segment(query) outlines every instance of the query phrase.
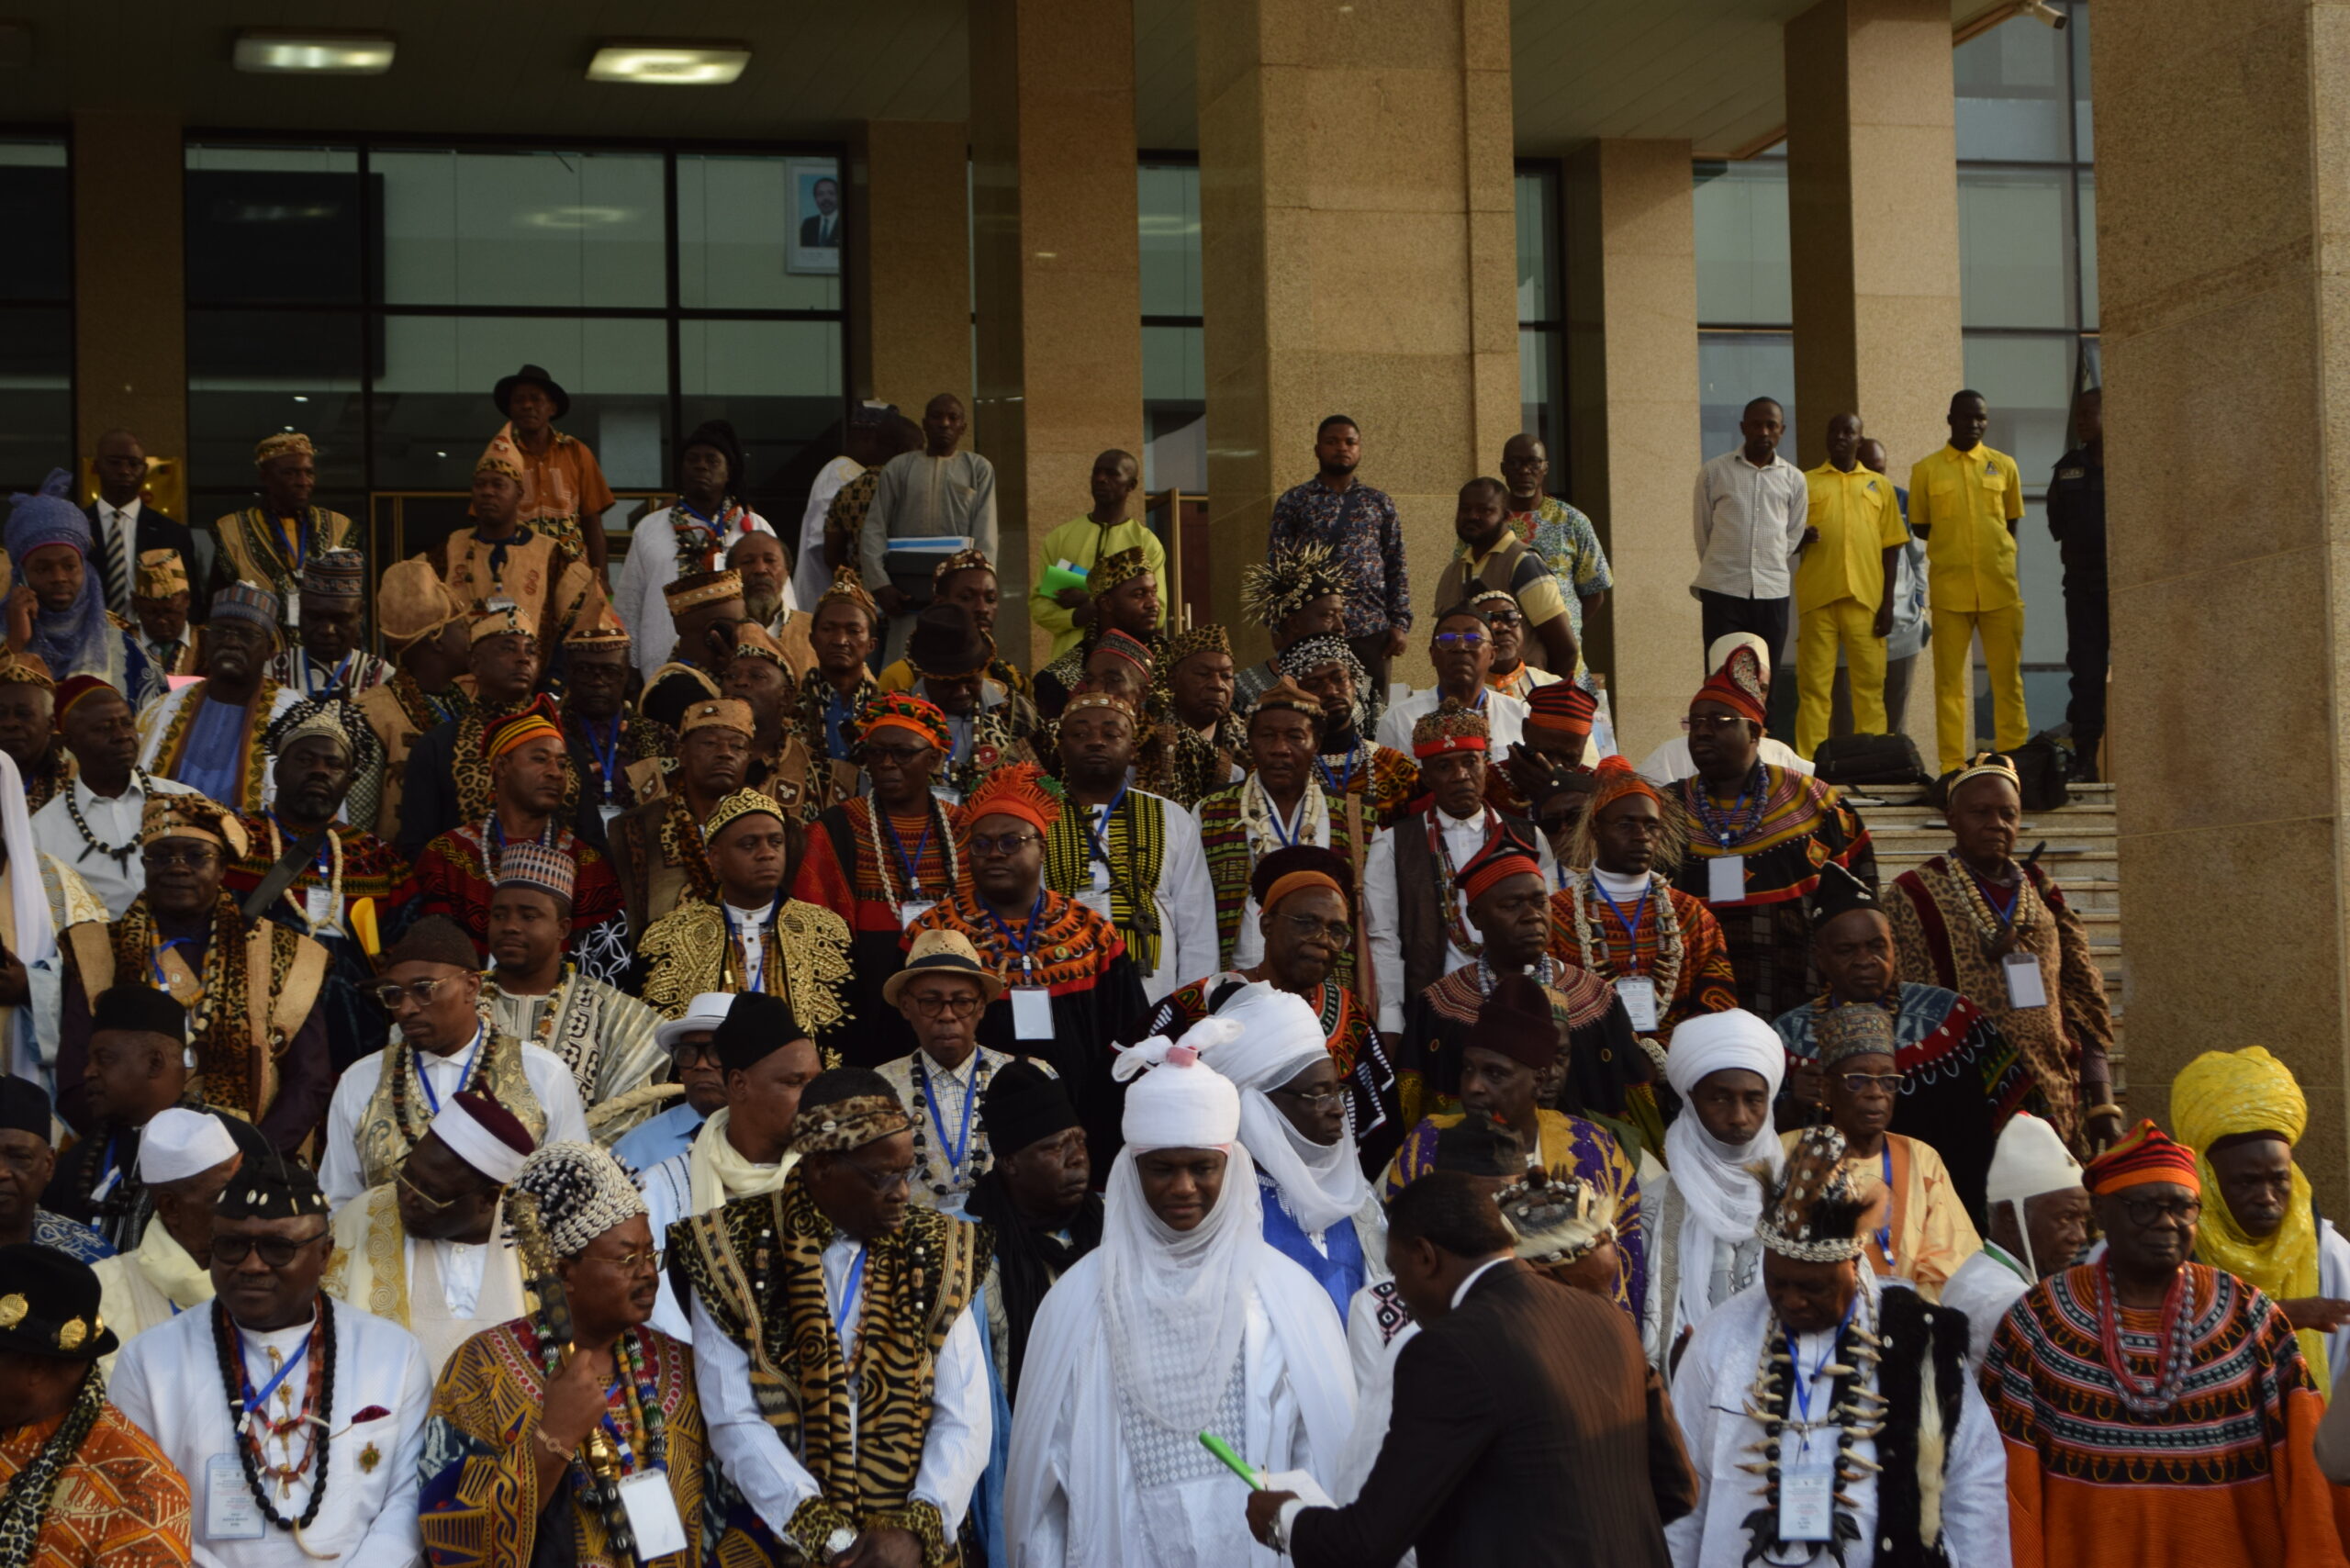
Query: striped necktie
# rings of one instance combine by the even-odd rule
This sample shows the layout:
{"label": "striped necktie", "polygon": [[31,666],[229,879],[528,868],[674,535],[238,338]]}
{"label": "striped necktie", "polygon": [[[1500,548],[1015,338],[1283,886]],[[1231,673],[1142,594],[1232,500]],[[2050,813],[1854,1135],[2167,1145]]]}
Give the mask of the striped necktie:
{"label": "striped necktie", "polygon": [[134,553],[119,536],[118,516],[105,502],[100,502],[100,542],[103,547],[107,607],[121,613],[129,613],[131,590],[131,558]]}

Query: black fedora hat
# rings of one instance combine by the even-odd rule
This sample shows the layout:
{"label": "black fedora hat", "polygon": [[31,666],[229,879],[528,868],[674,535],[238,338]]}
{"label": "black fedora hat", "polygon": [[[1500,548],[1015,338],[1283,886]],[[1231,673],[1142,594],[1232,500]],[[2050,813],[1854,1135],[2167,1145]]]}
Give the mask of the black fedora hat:
{"label": "black fedora hat", "polygon": [[90,1266],[58,1250],[30,1244],[0,1247],[0,1350],[50,1359],[88,1361],[118,1350],[120,1339],[100,1319],[101,1285]]}
{"label": "black fedora hat", "polygon": [[968,610],[960,604],[941,601],[926,608],[917,618],[907,644],[906,656],[915,670],[926,675],[957,677],[986,669],[995,654],[993,640],[981,631]]}
{"label": "black fedora hat", "polygon": [[534,383],[544,388],[555,405],[554,418],[560,420],[567,415],[570,406],[570,397],[543,366],[526,364],[518,372],[501,378],[496,383],[493,391],[493,399],[500,413],[510,419],[510,398],[515,388],[524,383]]}

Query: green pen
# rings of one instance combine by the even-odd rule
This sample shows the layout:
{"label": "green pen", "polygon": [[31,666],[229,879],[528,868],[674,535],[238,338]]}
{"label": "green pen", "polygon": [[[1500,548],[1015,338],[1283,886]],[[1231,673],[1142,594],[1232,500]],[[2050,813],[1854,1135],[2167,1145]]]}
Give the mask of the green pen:
{"label": "green pen", "polygon": [[1214,1456],[1255,1489],[1261,1490],[1265,1487],[1260,1473],[1246,1463],[1237,1452],[1221,1438],[1211,1432],[1202,1431],[1198,1439]]}

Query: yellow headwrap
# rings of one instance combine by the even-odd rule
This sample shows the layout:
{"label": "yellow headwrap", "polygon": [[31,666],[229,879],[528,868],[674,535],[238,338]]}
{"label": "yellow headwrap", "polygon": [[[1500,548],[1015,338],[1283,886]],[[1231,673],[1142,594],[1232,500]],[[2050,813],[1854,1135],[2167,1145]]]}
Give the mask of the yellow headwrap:
{"label": "yellow headwrap", "polygon": [[[2223,1197],[2212,1202],[2220,1188],[2207,1152],[2214,1142],[2244,1134],[2272,1133],[2298,1145],[2307,1124],[2307,1102],[2290,1070],[2265,1048],[2255,1046],[2233,1052],[2203,1052],[2177,1074],[2171,1092],[2172,1121],[2178,1140],[2197,1149],[2197,1168],[2206,1196],[2197,1243],[2197,1255],[2206,1263],[2241,1277],[2277,1301],[2321,1295],[2319,1239],[2309,1181],[2296,1162],[2291,1170],[2291,1194],[2284,1218],[2273,1235],[2255,1241],[2238,1226]],[[2305,1359],[2321,1387],[2332,1387],[2323,1332],[2305,1329],[2299,1334]]]}

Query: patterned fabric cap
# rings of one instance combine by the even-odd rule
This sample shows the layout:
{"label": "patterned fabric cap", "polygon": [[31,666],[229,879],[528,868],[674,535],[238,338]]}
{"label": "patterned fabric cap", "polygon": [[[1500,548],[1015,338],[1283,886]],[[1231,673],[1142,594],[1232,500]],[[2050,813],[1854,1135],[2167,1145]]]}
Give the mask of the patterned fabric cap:
{"label": "patterned fabric cap", "polygon": [[492,761],[541,736],[551,736],[560,743],[564,739],[559,711],[553,699],[542,692],[531,704],[513,713],[485,722],[481,745],[483,756]]}
{"label": "patterned fabric cap", "polygon": [[608,1150],[590,1143],[562,1141],[546,1144],[529,1158],[509,1186],[509,1201],[516,1193],[534,1204],[549,1246],[558,1258],[573,1258],[613,1228],[647,1212],[633,1178]]}
{"label": "patterned fabric cap", "polygon": [[684,574],[663,588],[666,605],[673,615],[699,605],[744,598],[743,579],[739,570],[726,569],[718,571]]}
{"label": "patterned fabric cap", "polygon": [[1140,641],[1114,628],[1102,631],[1091,652],[1108,652],[1136,666],[1147,680],[1153,668],[1153,658],[1149,647]]}
{"label": "patterned fabric cap", "polygon": [[1169,641],[1162,665],[1162,684],[1166,675],[1187,659],[1202,654],[1212,653],[1232,657],[1232,649],[1227,629],[1221,624],[1208,624],[1187,629],[1174,634]]}
{"label": "patterned fabric cap", "polygon": [[233,1219],[274,1220],[328,1215],[329,1204],[311,1169],[297,1160],[290,1160],[272,1148],[262,1159],[249,1155],[215,1202],[216,1217]]}
{"label": "patterned fabric cap", "polygon": [[2020,793],[2021,788],[2020,775],[2010,757],[1996,752],[1982,752],[1973,756],[1964,766],[1953,773],[1943,789],[1944,801],[1953,800],[1962,787],[1979,778],[1993,777],[2004,778]]}
{"label": "patterned fabric cap", "polygon": [[755,657],[768,661],[789,673],[786,654],[780,644],[762,628],[747,621],[737,629],[733,658]]}
{"label": "patterned fabric cap", "polygon": [[[305,702],[272,722],[265,734],[265,747],[273,756],[280,756],[297,741],[308,738],[324,738],[334,742],[347,758],[354,757],[354,742],[347,726],[353,722],[356,713],[347,712],[340,702]],[[361,732],[373,734],[361,721]]]}
{"label": "patterned fabric cap", "polygon": [[1241,581],[1240,609],[1249,621],[1267,629],[1278,629],[1288,618],[1317,598],[1348,593],[1351,578],[1330,547],[1317,543],[1300,543],[1275,550],[1264,563],[1246,567]]}
{"label": "patterned fabric cap", "polygon": [[210,613],[215,622],[225,620],[247,623],[274,635],[278,624],[279,600],[273,592],[251,582],[241,580],[221,588],[213,598]]}
{"label": "patterned fabric cap", "polygon": [[364,601],[365,591],[364,558],[357,550],[338,548],[319,553],[304,569],[301,580],[301,592],[306,596]]}
{"label": "patterned fabric cap", "polygon": [[[28,651],[0,651],[0,684],[28,684],[53,690],[57,685],[45,661]],[[94,676],[85,678],[103,686],[109,685],[99,678]]]}
{"label": "patterned fabric cap", "polygon": [[749,704],[739,700],[720,698],[697,702],[688,707],[679,722],[678,733],[681,738],[699,729],[715,726],[733,729],[747,736],[755,734],[755,724]]}
{"label": "patterned fabric cap", "polygon": [[1447,697],[1435,711],[1421,717],[1415,724],[1411,737],[1414,756],[1421,759],[1450,752],[1487,752],[1490,746],[1489,722],[1482,712]]}
{"label": "patterned fabric cap", "polygon": [[494,437],[477,460],[474,472],[476,478],[484,475],[501,475],[520,483],[524,477],[524,469],[519,453],[510,442],[501,437]]}
{"label": "patterned fabric cap", "polygon": [[1596,697],[1570,680],[1561,680],[1536,687],[1527,699],[1530,711],[1523,722],[1523,728],[1562,735],[1577,742],[1587,739],[1592,730],[1596,709]]}
{"label": "patterned fabric cap", "polygon": [[944,753],[952,748],[951,732],[944,711],[932,702],[907,692],[882,692],[868,700],[856,717],[856,741],[863,742],[879,729],[893,728],[901,729]]}
{"label": "patterned fabric cap", "polygon": [[254,448],[254,464],[258,467],[279,456],[293,454],[316,457],[316,449],[308,435],[294,431],[285,431],[263,437]]}
{"label": "patterned fabric cap", "polygon": [[386,642],[397,651],[421,640],[464,616],[466,610],[427,560],[421,555],[389,566],[380,578],[375,603],[376,618]]}
{"label": "patterned fabric cap", "polygon": [[576,650],[608,649],[623,653],[632,646],[632,637],[627,628],[620,620],[609,601],[599,595],[593,613],[580,616],[564,640],[565,648]]}
{"label": "patterned fabric cap", "polygon": [[1136,719],[1136,709],[1131,701],[1119,695],[1081,685],[1065,705],[1062,715],[1064,722],[1071,713],[1089,709],[1103,710],[1118,713],[1133,723]]}
{"label": "patterned fabric cap", "polygon": [[811,1153],[849,1151],[912,1128],[913,1123],[893,1093],[856,1096],[829,1103],[796,1118],[789,1148],[803,1157]]}
{"label": "patterned fabric cap", "polygon": [[1045,786],[1043,769],[1035,764],[1026,763],[996,769],[979,785],[966,803],[965,821],[974,824],[989,814],[1010,815],[1028,822],[1048,836],[1063,811],[1062,800]]}
{"label": "patterned fabric cap", "polygon": [[994,574],[997,569],[986,552],[972,546],[951,554],[936,564],[933,571],[934,586],[943,585],[947,577],[964,570],[980,570]]}
{"label": "patterned fabric cap", "polygon": [[1825,1010],[1816,1024],[1817,1058],[1824,1070],[1854,1057],[1872,1054],[1896,1056],[1897,1045],[1892,1014],[1883,1006],[1871,1003],[1852,1003]]}
{"label": "patterned fabric cap", "polygon": [[[115,692],[117,689],[102,677],[86,673],[71,677],[64,682],[57,686],[53,707],[53,722],[61,732],[67,714],[82,700],[98,691]],[[44,666],[37,681],[28,678],[28,683],[47,687],[49,683]],[[11,675],[0,673],[0,680],[14,678]]]}
{"label": "patterned fabric cap", "polygon": [[735,821],[746,816],[762,814],[783,821],[783,810],[775,799],[762,791],[746,788],[738,790],[722,799],[702,824],[705,844],[713,841],[721,831]]}
{"label": "patterned fabric cap", "polygon": [[[1634,795],[1644,795],[1662,806],[1662,796],[1624,756],[1612,754],[1600,760],[1594,771],[1595,782],[1587,810],[1594,816],[1616,801]],[[1564,681],[1553,684],[1564,686],[1572,684]]]}
{"label": "patterned fabric cap", "polygon": [[1691,702],[1712,701],[1729,707],[1734,713],[1757,724],[1764,723],[1769,686],[1759,657],[1752,649],[1742,645],[1732,649],[1720,667],[1703,685]]}
{"label": "patterned fabric cap", "polygon": [[133,589],[135,598],[162,599],[191,588],[184,558],[176,549],[161,548],[141,552],[138,557]]}
{"label": "patterned fabric cap", "polygon": [[537,637],[537,623],[531,612],[513,601],[500,599],[485,601],[474,614],[469,632],[469,643],[477,643],[488,637],[510,634]]}
{"label": "patterned fabric cap", "polygon": [[2092,1194],[2102,1195],[2141,1184],[2173,1183],[2200,1193],[2201,1186],[2193,1148],[2171,1139],[2149,1119],[2143,1121],[2087,1165],[2082,1182]]}
{"label": "patterned fabric cap", "polygon": [[498,857],[494,887],[523,885],[551,892],[568,902],[574,899],[577,867],[573,857],[536,840],[509,841]]}
{"label": "patterned fabric cap", "polygon": [[1269,711],[1287,711],[1298,712],[1318,722],[1325,714],[1320,700],[1307,691],[1290,677],[1283,676],[1262,693],[1250,711],[1251,716]]}
{"label": "patterned fabric cap", "polygon": [[827,603],[843,602],[853,604],[865,612],[874,624],[879,624],[881,614],[878,603],[863,582],[857,567],[853,564],[844,564],[835,569],[832,582],[811,610],[811,615]]}
{"label": "patterned fabric cap", "polygon": [[1537,849],[1505,827],[1460,868],[1457,881],[1461,893],[1472,902],[1505,879],[1519,875],[1541,875]]}
{"label": "patterned fabric cap", "polygon": [[1098,599],[1126,582],[1148,573],[1149,567],[1143,549],[1138,545],[1102,557],[1088,575],[1088,591]]}
{"label": "patterned fabric cap", "polygon": [[142,846],[168,837],[193,838],[218,845],[228,850],[231,858],[241,859],[249,851],[249,837],[236,813],[196,793],[149,793],[142,810],[140,842]]}

